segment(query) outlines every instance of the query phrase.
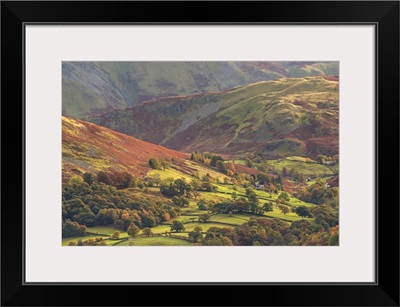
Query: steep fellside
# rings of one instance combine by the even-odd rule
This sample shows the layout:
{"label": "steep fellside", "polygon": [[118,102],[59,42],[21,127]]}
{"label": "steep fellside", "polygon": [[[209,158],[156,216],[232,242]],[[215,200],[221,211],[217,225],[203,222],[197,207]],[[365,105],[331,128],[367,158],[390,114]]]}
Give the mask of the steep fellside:
{"label": "steep fellside", "polygon": [[333,155],[338,153],[339,104],[337,77],[306,77],[304,78],[286,78],[273,81],[264,81],[218,93],[201,94],[182,97],[169,97],[159,99],[130,108],[114,110],[99,116],[91,117],[89,120],[99,125],[134,136],[140,139],[180,151],[189,152],[196,150],[232,154],[249,151],[260,151],[271,157],[291,155],[315,156],[319,154]]}
{"label": "steep fellside", "polygon": [[338,62],[227,62],[63,62],[62,67],[63,79],[63,115],[84,119],[86,115],[98,114],[116,107],[129,107],[134,106],[144,101],[170,96],[184,96],[207,92],[216,92],[260,81],[275,80],[284,77],[300,77],[316,75],[338,75]]}
{"label": "steep fellside", "polygon": [[156,145],[145,142],[123,134],[86,122],[80,120],[76,120],[62,116],[62,145],[63,177],[68,177],[72,174],[79,173],[89,170],[96,172],[102,170],[127,171],[135,175],[144,175],[149,168],[147,163],[151,157],[163,158],[167,160],[176,159],[187,158],[188,155]]}

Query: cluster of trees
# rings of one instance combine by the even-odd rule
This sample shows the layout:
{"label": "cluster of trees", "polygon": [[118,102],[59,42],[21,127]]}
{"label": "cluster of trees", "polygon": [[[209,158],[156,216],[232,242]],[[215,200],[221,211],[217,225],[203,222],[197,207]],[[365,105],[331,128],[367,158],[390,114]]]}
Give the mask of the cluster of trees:
{"label": "cluster of trees", "polygon": [[178,196],[182,196],[187,195],[185,196],[190,197],[193,190],[193,187],[189,184],[187,183],[185,179],[181,179],[181,178],[175,180],[172,178],[169,178],[162,180],[160,184],[160,191],[164,196],[171,197]]}
{"label": "cluster of trees", "polygon": [[307,176],[301,173],[300,173],[292,168],[289,172],[286,167],[283,167],[282,170],[282,175],[286,177],[289,177],[291,180],[296,181],[302,183],[306,183]]}
{"label": "cluster of trees", "polygon": [[[235,192],[232,193],[232,200],[228,200],[221,202],[208,201],[204,199],[200,199],[197,203],[198,209],[207,211],[215,213],[230,214],[237,213],[246,213],[257,214],[261,215],[265,212],[272,212],[274,205],[272,201],[267,202],[263,204],[260,204],[258,197],[254,190],[251,188],[246,188],[246,197],[238,197],[237,193]],[[286,214],[290,212],[290,207],[283,205],[290,200],[289,194],[285,192],[281,192],[281,193],[276,200],[277,205],[283,214]],[[298,215],[305,217],[310,217],[309,214],[302,215]],[[304,213],[304,209],[299,211],[300,213]],[[300,206],[307,210],[309,209],[304,206]],[[298,211],[292,211],[296,213]]]}
{"label": "cluster of trees", "polygon": [[264,212],[264,206],[259,206],[258,202],[250,201],[242,197],[241,198],[231,201],[227,200],[223,202],[219,202],[214,204],[211,209],[212,212],[217,213],[229,214],[230,213],[242,213],[263,214]]}
{"label": "cluster of trees", "polygon": [[328,161],[337,162],[339,161],[339,155],[335,155],[331,157],[324,155],[323,156],[322,154],[317,156],[316,161],[322,164],[324,164]]}
{"label": "cluster of trees", "polygon": [[131,175],[131,174],[127,172],[115,171],[99,171],[96,175],[90,172],[86,172],[82,176],[75,175],[69,180],[69,184],[79,184],[84,182],[90,185],[95,182],[103,183],[106,185],[112,186],[118,189],[123,189],[137,187],[141,189],[145,186],[149,186],[158,185],[160,181],[159,175],[149,176],[148,180],[144,181]]}
{"label": "cluster of trees", "polygon": [[215,168],[221,172],[228,175],[228,176],[232,176],[236,173],[236,169],[234,163],[230,161],[226,162],[225,163],[223,159],[221,156],[212,154],[213,153],[200,153],[196,151],[191,153],[191,160],[205,164]]}
{"label": "cluster of trees", "polygon": [[104,239],[102,238],[91,238],[83,241],[80,239],[76,242],[78,243],[73,242],[69,242],[68,246],[106,246],[108,245]]}
{"label": "cluster of trees", "polygon": [[325,203],[329,205],[334,208],[338,206],[339,191],[337,187],[327,189],[325,182],[321,179],[317,177],[316,183],[308,187],[303,187],[298,190],[294,195],[298,198],[304,201],[313,203],[317,204],[321,204]]}
{"label": "cluster of trees", "polygon": [[273,170],[267,164],[268,161],[264,159],[264,154],[261,152],[258,152],[254,153],[247,153],[246,156],[245,161],[245,165],[248,167],[253,168],[262,172],[265,172],[269,170]]}
{"label": "cluster of trees", "polygon": [[86,228],[87,229],[85,225],[80,225],[79,223],[71,221],[72,220],[68,219],[63,223],[62,228],[62,235],[63,237],[67,237],[84,236],[86,232]]}
{"label": "cluster of trees", "polygon": [[[97,175],[96,180],[99,182],[116,187],[118,189],[123,189],[134,186],[136,184],[135,180],[131,174],[126,172],[108,172],[100,171]],[[84,181],[90,185],[91,184],[95,181],[94,179],[94,175],[90,173],[85,173],[83,176]]]}
{"label": "cluster of trees", "polygon": [[174,180],[173,178],[167,178],[161,181],[160,186],[160,191],[164,196],[171,197],[179,196],[182,197],[184,196],[189,198],[193,197],[198,198],[196,197],[200,194],[195,191],[205,191],[209,192],[216,191],[216,187],[210,183],[210,177],[208,174],[203,177],[203,181],[195,178],[189,183],[183,178],[179,178]]}
{"label": "cluster of trees", "polygon": [[281,220],[276,219],[258,218],[251,218],[248,222],[234,228],[226,228],[212,227],[204,233],[200,227],[197,227],[188,234],[191,241],[200,245],[225,246],[230,246],[234,245],[245,246],[292,245],[338,245],[338,240],[339,236],[337,223],[336,225],[324,227],[317,223],[312,224],[306,220],[297,221],[290,224]]}
{"label": "cluster of trees", "polygon": [[114,187],[94,180],[90,185],[84,181],[71,180],[69,184],[65,185],[62,192],[62,215],[63,225],[62,229],[63,237],[80,236],[84,235],[87,227],[98,225],[112,225],[121,230],[126,231],[132,224],[139,228],[153,227],[172,218],[179,216],[180,212],[179,208],[166,204],[148,199],[144,200],[137,200],[127,193],[118,190]]}
{"label": "cluster of trees", "polygon": [[169,164],[165,159],[161,159],[154,157],[153,157],[149,159],[149,166],[153,169],[161,170],[164,169],[168,168]]}
{"label": "cluster of trees", "polygon": [[207,165],[216,166],[218,161],[224,161],[222,157],[218,155],[215,155],[211,153],[202,153],[195,151],[196,152],[192,152],[191,155],[190,159],[193,161],[199,162],[203,163]]}
{"label": "cluster of trees", "polygon": [[309,209],[305,206],[298,206],[300,207],[295,207],[293,210],[293,212],[297,214],[298,216],[303,217],[312,218],[313,216],[313,215]]}

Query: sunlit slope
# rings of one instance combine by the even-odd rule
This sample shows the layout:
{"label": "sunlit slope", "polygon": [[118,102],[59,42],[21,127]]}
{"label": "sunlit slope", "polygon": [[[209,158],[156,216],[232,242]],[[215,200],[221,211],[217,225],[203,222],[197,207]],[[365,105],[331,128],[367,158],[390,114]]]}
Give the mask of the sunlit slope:
{"label": "sunlit slope", "polygon": [[153,157],[162,158],[169,160],[176,158],[178,159],[188,157],[185,154],[156,145],[148,143],[94,124],[79,120],[76,120],[62,116],[62,150],[63,172],[64,177],[78,172],[83,172],[88,170],[96,172],[102,170],[127,171],[135,175],[144,175],[149,168],[148,163],[149,159]]}
{"label": "sunlit slope", "polygon": [[132,108],[119,109],[88,119],[96,124],[137,137],[137,138],[188,153],[195,150],[223,153],[234,153],[250,151],[260,151],[271,156],[284,156],[288,155],[315,156],[319,154],[333,155],[338,153],[339,102],[339,83],[335,78],[321,77],[307,77],[303,78],[285,78],[273,81],[264,81],[222,92],[179,97],[168,97],[145,103]]}

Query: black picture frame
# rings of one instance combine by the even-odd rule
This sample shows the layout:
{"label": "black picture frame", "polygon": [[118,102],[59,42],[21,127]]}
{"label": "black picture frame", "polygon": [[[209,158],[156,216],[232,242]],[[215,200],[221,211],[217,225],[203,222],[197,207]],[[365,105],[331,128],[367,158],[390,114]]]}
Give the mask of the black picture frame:
{"label": "black picture frame", "polygon": [[[399,306],[399,102],[399,1],[361,1],[333,2],[329,1],[231,2],[92,2],[46,2],[2,1],[1,6],[1,205],[1,306],[124,306],[128,305],[161,306],[204,305],[263,306]],[[338,283],[302,284],[272,283],[222,284],[217,283],[129,284],[25,284],[23,273],[24,266],[23,215],[25,183],[24,172],[24,147],[25,141],[24,118],[24,26],[28,23],[59,24],[82,23],[87,24],[114,23],[157,24],[226,24],[374,24],[376,31],[376,223],[377,228],[376,273],[376,282],[366,284]],[[189,301],[173,294],[180,292],[194,299]],[[156,295],[147,296],[143,290],[155,291]],[[120,293],[111,296],[106,293]]]}

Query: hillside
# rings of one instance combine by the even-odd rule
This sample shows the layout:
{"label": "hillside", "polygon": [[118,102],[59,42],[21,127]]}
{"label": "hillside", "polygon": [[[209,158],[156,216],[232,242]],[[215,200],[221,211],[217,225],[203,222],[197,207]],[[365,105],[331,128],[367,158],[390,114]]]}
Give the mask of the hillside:
{"label": "hillside", "polygon": [[241,86],[260,81],[275,80],[284,77],[300,77],[318,75],[339,75],[339,62],[224,62],[62,62],[63,115],[84,119],[86,115],[96,114],[119,107],[131,107],[145,101],[170,96],[185,96],[199,93],[223,91],[234,87]]}
{"label": "hillside", "polygon": [[90,122],[136,137],[143,140],[177,150],[189,153],[196,150],[230,154],[252,151],[259,151],[270,157],[294,155],[315,157],[319,154],[333,155],[338,153],[339,94],[337,78],[319,77],[285,78],[277,80],[260,82],[217,93],[209,93],[178,97],[169,97],[157,99],[131,108],[116,109],[98,116],[89,117]]}
{"label": "hillside", "polygon": [[149,170],[148,163],[149,159],[153,157],[162,158],[170,161],[173,158],[179,159],[188,157],[185,154],[142,141],[126,135],[86,122],[80,120],[76,120],[62,116],[62,148],[63,170],[63,178],[67,178],[76,173],[81,173],[89,170],[95,172],[102,170],[126,171],[135,175],[143,175]]}

